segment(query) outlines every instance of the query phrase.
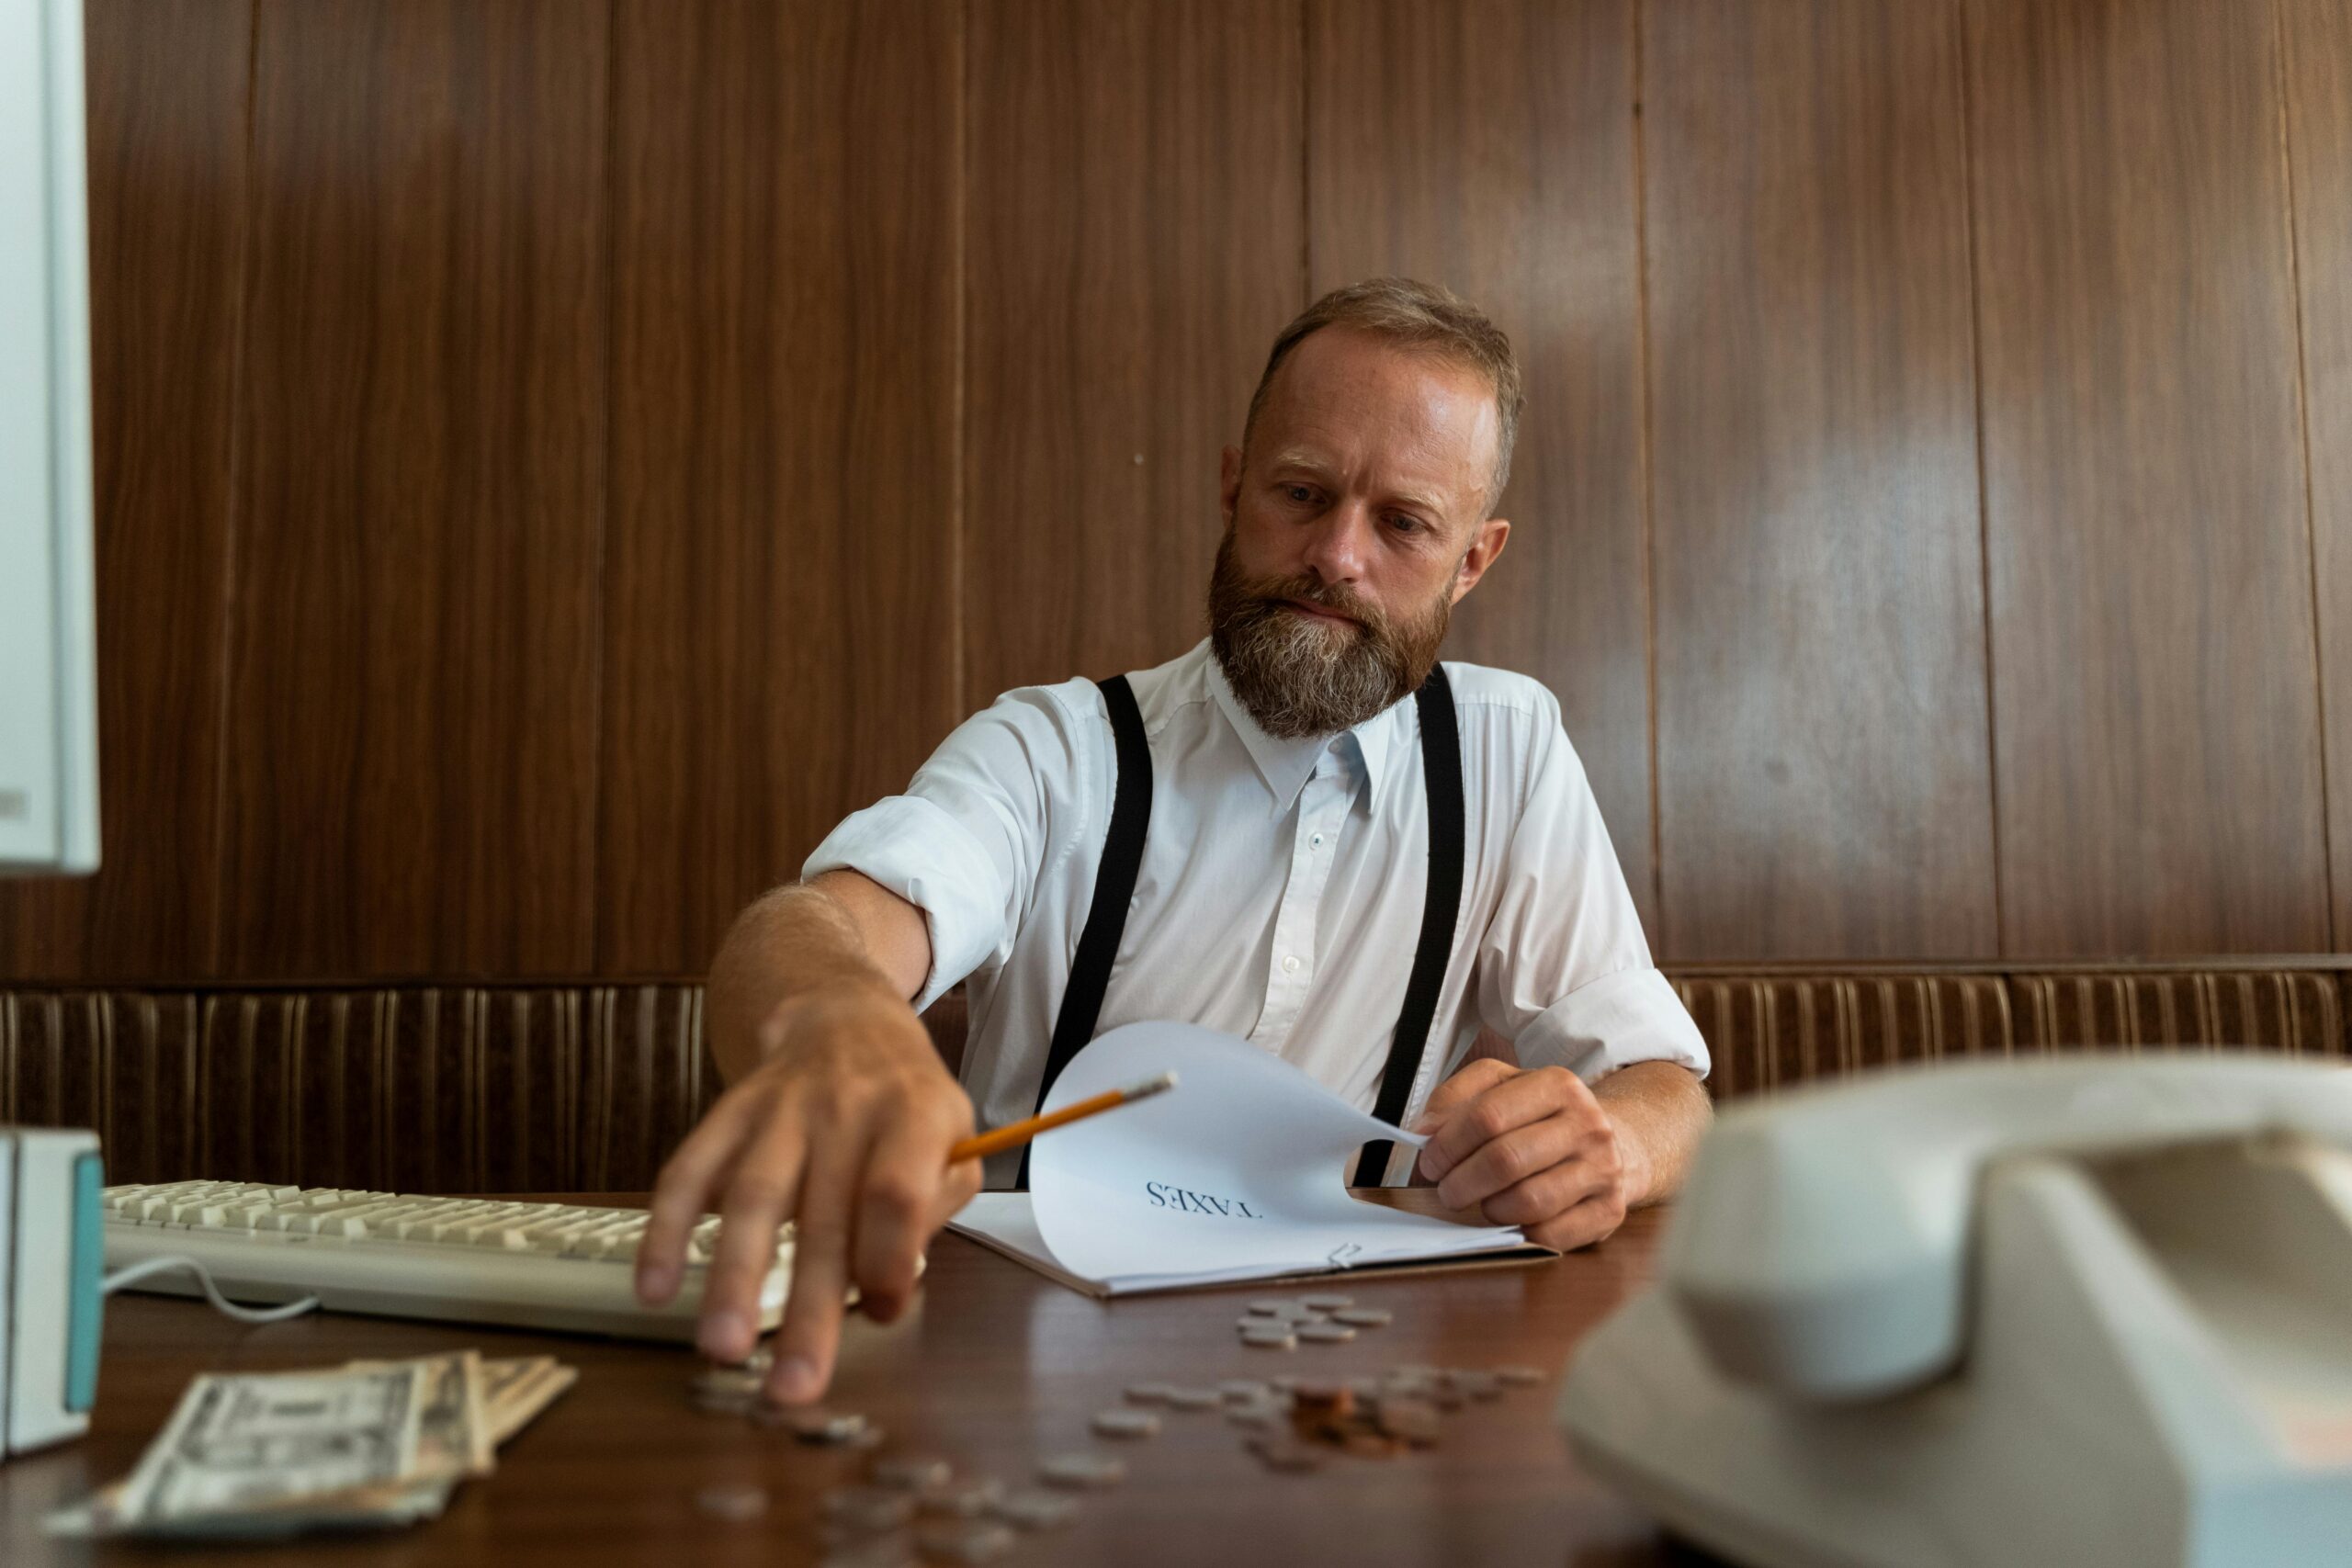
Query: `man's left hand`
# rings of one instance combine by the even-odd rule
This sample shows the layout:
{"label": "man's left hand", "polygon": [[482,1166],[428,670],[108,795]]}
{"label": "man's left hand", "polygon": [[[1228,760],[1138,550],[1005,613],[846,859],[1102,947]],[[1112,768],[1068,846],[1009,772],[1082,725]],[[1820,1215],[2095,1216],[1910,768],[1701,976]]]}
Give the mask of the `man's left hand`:
{"label": "man's left hand", "polygon": [[1413,1130],[1433,1134],[1419,1156],[1417,1172],[1436,1181],[1440,1200],[1453,1209],[1478,1211],[1488,1223],[1519,1226],[1532,1241],[1563,1252],[1596,1242],[1613,1233],[1646,1189],[1635,1166],[1640,1155],[1582,1079],[1561,1066],[1522,1069],[1495,1059],[1475,1060],[1439,1086]]}

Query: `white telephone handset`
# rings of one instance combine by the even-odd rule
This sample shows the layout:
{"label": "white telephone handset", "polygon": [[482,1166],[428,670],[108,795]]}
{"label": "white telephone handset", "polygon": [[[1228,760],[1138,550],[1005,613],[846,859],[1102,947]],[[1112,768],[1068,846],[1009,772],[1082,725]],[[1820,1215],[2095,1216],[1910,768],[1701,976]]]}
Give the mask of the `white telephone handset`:
{"label": "white telephone handset", "polygon": [[1560,1413],[1580,1457],[1690,1538],[1737,1561],[1776,1567],[2058,1563],[2129,1568],[2352,1562],[2352,1072],[2336,1066],[2230,1055],[2126,1058],[2075,1057],[1904,1070],[1726,1111],[1710,1135],[1669,1223],[1657,1285],[1598,1330],[1578,1353]]}

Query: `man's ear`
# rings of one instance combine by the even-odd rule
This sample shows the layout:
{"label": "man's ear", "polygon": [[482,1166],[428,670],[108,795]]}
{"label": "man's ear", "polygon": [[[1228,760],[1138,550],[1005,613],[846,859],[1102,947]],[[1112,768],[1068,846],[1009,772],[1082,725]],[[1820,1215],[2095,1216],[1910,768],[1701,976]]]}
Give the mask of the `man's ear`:
{"label": "man's ear", "polygon": [[1220,506],[1224,522],[1229,528],[1235,520],[1243,467],[1243,454],[1238,447],[1227,446],[1223,448],[1221,468]]}
{"label": "man's ear", "polygon": [[1472,542],[1458,570],[1452,594],[1452,603],[1458,604],[1500,556],[1506,545],[1510,527],[1507,520],[1498,517],[1480,523],[1474,531]]}

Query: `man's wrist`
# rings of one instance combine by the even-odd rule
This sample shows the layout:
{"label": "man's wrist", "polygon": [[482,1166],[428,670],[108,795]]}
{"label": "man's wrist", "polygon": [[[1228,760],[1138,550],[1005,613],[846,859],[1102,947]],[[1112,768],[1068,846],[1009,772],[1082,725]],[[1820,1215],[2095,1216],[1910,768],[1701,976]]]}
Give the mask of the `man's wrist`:
{"label": "man's wrist", "polygon": [[1604,1102],[1601,1111],[1613,1128],[1625,1208],[1631,1209],[1654,1201],[1657,1191],[1657,1163],[1636,1118],[1627,1117]]}

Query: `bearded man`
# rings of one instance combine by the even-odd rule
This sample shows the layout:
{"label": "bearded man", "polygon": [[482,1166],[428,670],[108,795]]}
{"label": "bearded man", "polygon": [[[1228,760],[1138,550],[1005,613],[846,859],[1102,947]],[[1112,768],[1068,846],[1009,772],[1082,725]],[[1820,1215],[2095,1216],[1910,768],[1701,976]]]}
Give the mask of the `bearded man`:
{"label": "bearded man", "polygon": [[[1437,660],[1452,608],[1497,564],[1511,525],[1492,512],[1506,485],[1521,394],[1509,340],[1475,309],[1442,288],[1383,278],[1327,295],[1281,333],[1221,474],[1224,532],[1208,591],[1209,639],[1168,664],[1115,680],[1014,690],[954,731],[907,789],[842,822],[787,886],[745,910],[712,965],[706,1005],[711,1043],[729,1088],[662,1173],[639,1266],[639,1293],[659,1303],[680,1287],[688,1231],[709,1205],[723,1216],[699,1325],[709,1355],[741,1359],[756,1341],[755,1301],[783,1221],[797,1222],[793,1279],[766,1392],[785,1403],[817,1398],[831,1377],[847,1286],[884,1322],[904,1309],[927,1240],[983,1181],[979,1166],[945,1160],[979,1112],[991,1126],[1033,1114],[1066,1057],[1101,1031],[1140,1019],[1181,1019],[1250,1039],[1363,1108],[1434,1134],[1423,1151],[1366,1155],[1358,1183],[1434,1179],[1442,1201],[1564,1250],[1604,1238],[1632,1208],[1671,1193],[1707,1121],[1704,1043],[1652,961],[1600,817],[1551,694],[1528,677]],[[967,985],[969,1030],[958,1081],[938,1056],[917,1013],[959,981]],[[1483,1022],[1514,1043],[1517,1066],[1467,1054]],[[1023,1168],[1019,1150],[989,1161],[988,1184],[1013,1185]]]}

